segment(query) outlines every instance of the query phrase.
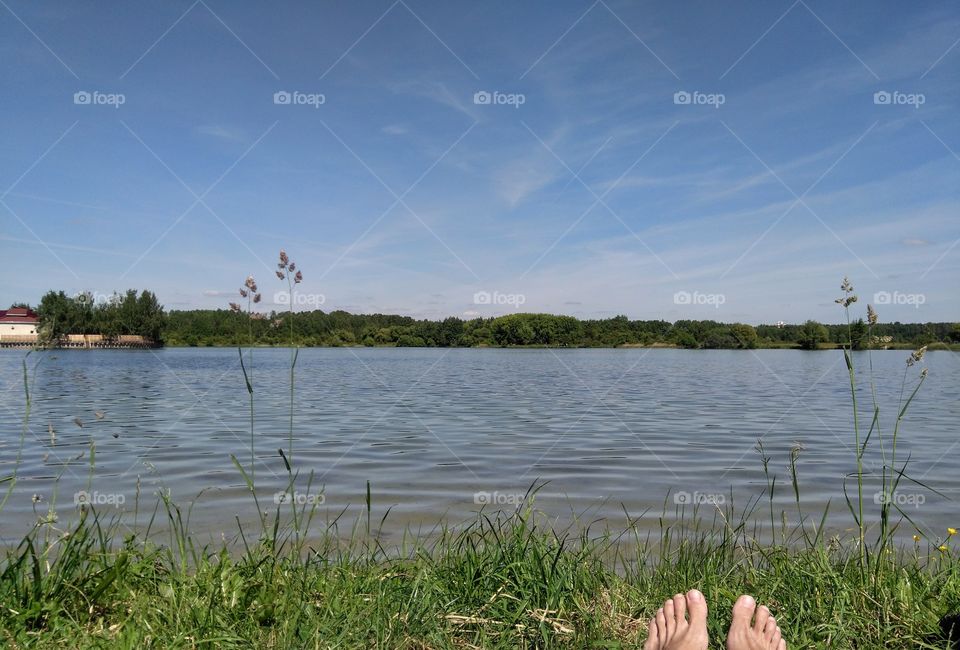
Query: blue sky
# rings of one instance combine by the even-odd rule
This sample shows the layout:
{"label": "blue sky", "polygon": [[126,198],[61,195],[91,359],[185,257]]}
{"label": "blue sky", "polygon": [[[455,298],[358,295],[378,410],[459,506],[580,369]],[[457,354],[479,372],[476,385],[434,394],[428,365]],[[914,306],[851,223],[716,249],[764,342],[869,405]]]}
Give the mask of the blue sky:
{"label": "blue sky", "polygon": [[[277,251],[283,246],[304,271],[303,303],[358,312],[400,313],[431,318],[542,311],[585,317],[698,318],[752,322],[841,320],[832,299],[848,274],[865,303],[879,297],[882,320],[960,320],[957,283],[960,266],[960,9],[956,2],[841,4],[816,0],[753,3],[508,2],[140,2],[108,8],[100,3],[3,0],[0,4],[0,255],[4,265],[0,302],[35,301],[49,288],[105,294],[130,287],[154,289],[168,309],[225,306],[248,273],[259,279],[268,309],[281,285],[272,275]],[[298,93],[299,103],[274,103],[277,92]],[[476,103],[482,91],[509,103]],[[476,292],[491,292],[493,304],[475,304]],[[91,103],[75,103],[75,94],[86,92]]]}

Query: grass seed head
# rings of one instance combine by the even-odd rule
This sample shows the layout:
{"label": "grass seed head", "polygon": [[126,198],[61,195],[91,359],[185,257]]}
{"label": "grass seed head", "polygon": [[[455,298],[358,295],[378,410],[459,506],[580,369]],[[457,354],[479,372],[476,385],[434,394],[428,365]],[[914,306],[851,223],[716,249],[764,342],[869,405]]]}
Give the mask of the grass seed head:
{"label": "grass seed head", "polygon": [[920,362],[923,358],[927,349],[927,346],[922,346],[922,347],[912,352],[906,363],[908,367],[912,366],[916,363]]}
{"label": "grass seed head", "polygon": [[841,288],[845,295],[835,300],[836,303],[842,305],[845,309],[857,301],[857,296],[852,293],[854,289],[846,276],[845,276],[842,283]]}

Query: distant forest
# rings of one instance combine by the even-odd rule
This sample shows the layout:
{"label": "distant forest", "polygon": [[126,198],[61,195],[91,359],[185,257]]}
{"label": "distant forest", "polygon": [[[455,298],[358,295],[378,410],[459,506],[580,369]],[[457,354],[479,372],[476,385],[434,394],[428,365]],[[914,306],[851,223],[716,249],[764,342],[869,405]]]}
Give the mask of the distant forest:
{"label": "distant forest", "polygon": [[614,347],[623,346],[673,346],[695,349],[743,349],[777,347],[813,349],[835,347],[851,340],[854,348],[911,347],[938,344],[960,345],[960,323],[879,323],[869,328],[861,319],[849,326],[811,322],[795,325],[752,325],[704,320],[631,320],[624,316],[595,320],[582,320],[569,316],[524,313],[466,320],[450,317],[441,321],[421,320],[399,315],[366,315],[337,311],[275,312],[251,315],[231,309],[177,311],[165,312],[152,292],[131,290],[105,298],[88,294],[69,297],[62,292],[47,292],[38,308],[41,337],[48,342],[66,334],[137,334],[171,346],[289,345],[316,346],[476,347],[483,346]]}
{"label": "distant forest", "polygon": [[662,320],[630,320],[625,316],[596,320],[582,320],[568,316],[523,313],[467,320],[451,317],[440,321],[422,320],[396,315],[355,315],[343,311],[323,312],[275,313],[251,320],[246,314],[223,310],[170,311],[164,333],[166,344],[197,346],[237,345],[252,341],[265,345],[286,345],[292,340],[301,346],[354,346],[447,347],[505,346],[600,347],[668,345],[689,348],[722,349],[744,349],[766,347],[797,347],[811,349],[836,346],[853,339],[854,348],[881,347],[911,347],[938,343],[960,343],[960,325],[952,323],[902,324],[878,324],[869,329],[863,321],[857,321],[849,328],[845,325],[825,325],[812,321],[799,325],[767,325],[727,324],[709,320],[682,320],[672,323]]}

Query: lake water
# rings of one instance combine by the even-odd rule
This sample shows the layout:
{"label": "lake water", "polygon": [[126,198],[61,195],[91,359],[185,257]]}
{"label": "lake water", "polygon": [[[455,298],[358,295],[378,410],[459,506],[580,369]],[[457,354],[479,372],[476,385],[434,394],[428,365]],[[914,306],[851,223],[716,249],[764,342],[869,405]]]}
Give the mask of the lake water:
{"label": "lake water", "polygon": [[[672,516],[677,500],[710,504],[759,494],[766,486],[756,442],[762,440],[780,491],[777,502],[792,512],[788,465],[791,447],[801,445],[799,465],[803,500],[814,519],[830,499],[835,529],[852,525],[842,496],[843,476],[856,468],[847,372],[840,351],[549,350],[342,348],[300,350],[296,376],[293,462],[302,474],[315,473],[311,492],[301,479],[297,499],[322,500],[319,519],[355,520],[363,514],[367,480],[371,485],[374,524],[391,509],[382,533],[390,540],[404,529],[470,519],[482,505],[509,509],[534,481],[548,481],[537,496],[536,507],[566,523],[574,515],[615,529],[626,523],[626,512],[652,528],[665,505]],[[236,516],[246,523],[257,518],[250,494],[229,455],[248,468],[250,461],[249,405],[236,349],[165,349],[150,351],[59,351],[30,355],[29,363],[37,362],[31,414],[14,491],[0,515],[0,543],[14,543],[53,506],[62,524],[78,515],[73,495],[82,489],[102,501],[101,511],[121,513],[131,528],[139,481],[141,526],[162,488],[182,507],[194,502],[189,528],[199,536],[215,539],[236,534]],[[897,497],[916,522],[936,532],[959,523],[957,496],[960,355],[931,351],[923,361],[930,373],[901,427],[899,459],[911,458],[907,472],[944,495],[904,484]],[[286,473],[277,449],[289,447],[289,349],[254,350],[256,481],[261,504],[273,509],[273,494],[286,488]],[[17,459],[24,408],[22,351],[0,350],[0,476],[10,474]],[[884,434],[889,436],[908,351],[873,352]],[[862,393],[860,421],[870,426],[869,392]],[[867,468],[879,468],[879,447],[867,456]],[[856,353],[854,361],[866,370],[867,353]],[[873,509],[875,485],[868,482],[868,503]],[[920,374],[917,365],[908,372],[908,386]],[[95,467],[90,470],[90,442],[95,443]]]}

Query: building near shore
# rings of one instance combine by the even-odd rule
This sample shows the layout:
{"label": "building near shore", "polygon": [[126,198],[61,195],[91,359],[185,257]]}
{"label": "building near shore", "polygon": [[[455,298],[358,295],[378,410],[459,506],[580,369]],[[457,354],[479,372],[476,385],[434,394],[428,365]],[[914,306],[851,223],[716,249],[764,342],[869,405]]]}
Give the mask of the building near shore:
{"label": "building near shore", "polygon": [[[39,317],[32,309],[20,307],[12,307],[7,310],[0,310],[0,347],[33,347],[39,343]],[[47,346],[62,348],[148,348],[157,347],[157,343],[151,339],[137,335],[125,335],[105,336],[98,334],[64,334],[52,342],[47,342]]]}
{"label": "building near shore", "polygon": [[39,321],[37,314],[27,307],[12,307],[7,310],[0,310],[0,342],[31,343],[37,341],[37,332]]}

